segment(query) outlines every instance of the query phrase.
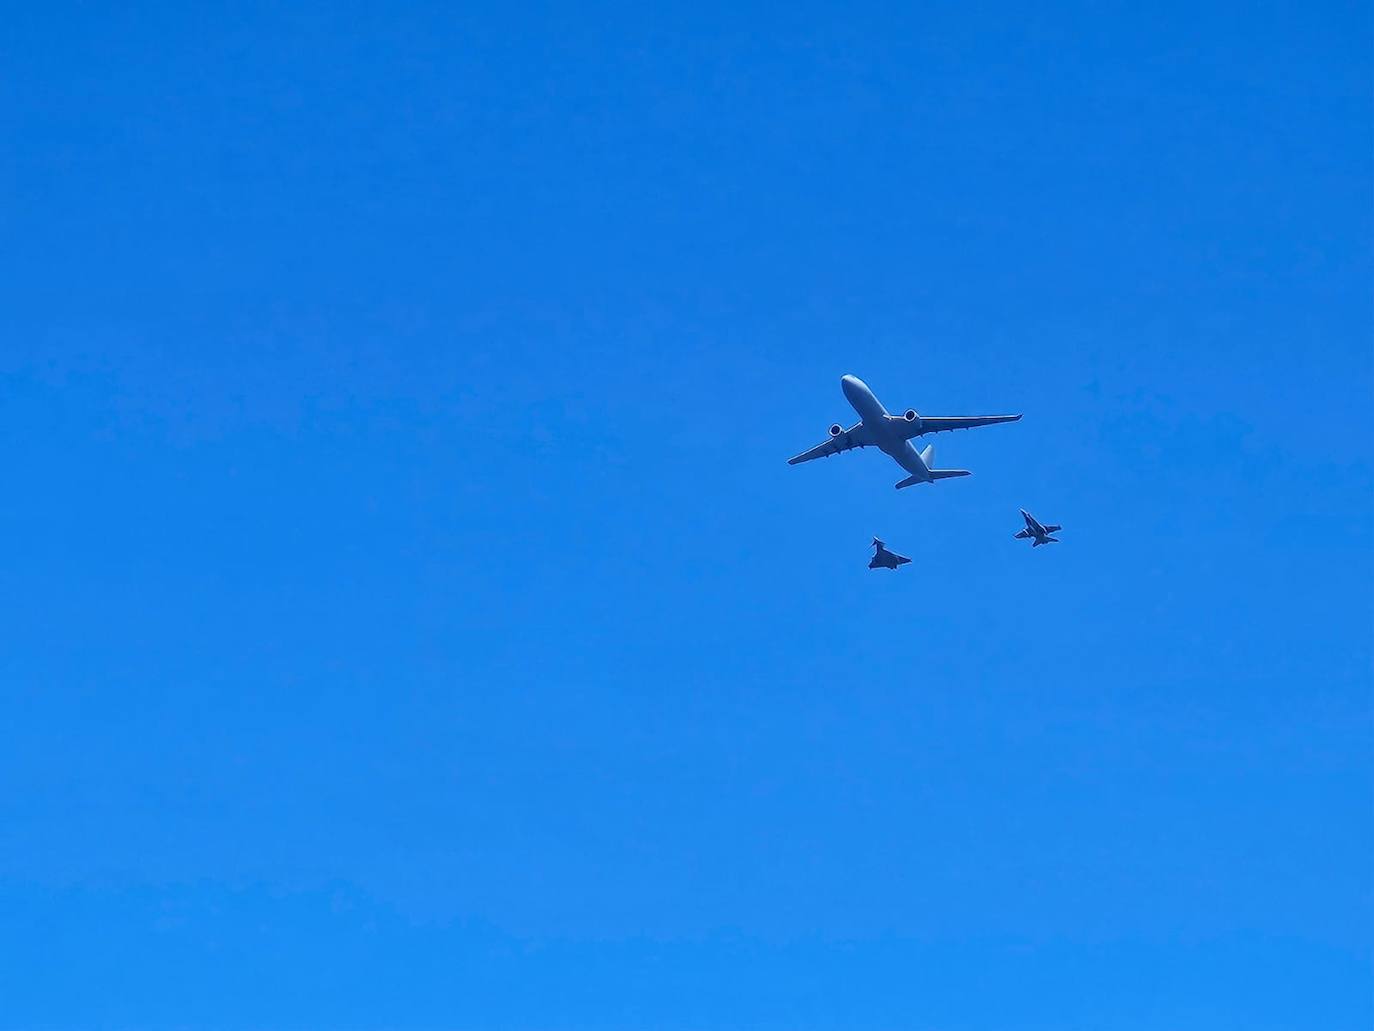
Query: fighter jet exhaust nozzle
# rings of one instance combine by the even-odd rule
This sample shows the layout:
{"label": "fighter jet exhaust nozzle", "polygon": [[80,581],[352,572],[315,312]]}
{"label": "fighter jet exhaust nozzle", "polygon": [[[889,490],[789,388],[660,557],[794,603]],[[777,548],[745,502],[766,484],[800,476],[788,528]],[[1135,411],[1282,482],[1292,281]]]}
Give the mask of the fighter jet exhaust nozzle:
{"label": "fighter jet exhaust nozzle", "polygon": [[833,437],[837,437],[843,433],[844,429],[840,424],[836,423],[829,428],[829,434]]}

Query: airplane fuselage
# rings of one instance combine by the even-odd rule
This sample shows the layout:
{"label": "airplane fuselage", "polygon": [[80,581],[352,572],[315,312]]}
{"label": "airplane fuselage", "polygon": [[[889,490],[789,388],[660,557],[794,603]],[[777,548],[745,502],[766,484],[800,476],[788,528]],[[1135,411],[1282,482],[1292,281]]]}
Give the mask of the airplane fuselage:
{"label": "airplane fuselage", "polygon": [[877,447],[892,458],[906,471],[925,480],[930,479],[928,469],[910,440],[903,439],[890,421],[890,415],[868,386],[860,379],[852,375],[844,375],[841,381],[843,393],[860,418]]}

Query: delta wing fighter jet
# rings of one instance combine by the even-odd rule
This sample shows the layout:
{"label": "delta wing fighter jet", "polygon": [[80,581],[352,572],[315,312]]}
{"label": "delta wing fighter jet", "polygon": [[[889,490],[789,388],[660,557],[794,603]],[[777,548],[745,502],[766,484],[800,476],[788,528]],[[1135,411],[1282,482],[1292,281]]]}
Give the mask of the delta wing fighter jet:
{"label": "delta wing fighter jet", "polygon": [[918,453],[910,440],[925,434],[1018,421],[1022,415],[959,417],[922,417],[913,408],[898,416],[890,415],[863,381],[852,375],[844,375],[840,382],[846,398],[860,416],[860,421],[847,429],[838,423],[830,427],[830,439],[790,459],[793,465],[859,448],[875,446],[891,457],[910,475],[895,485],[897,489],[947,478],[971,475],[968,470],[933,468],[933,445]]}
{"label": "delta wing fighter jet", "polygon": [[872,543],[875,549],[875,553],[870,562],[868,568],[873,569],[882,568],[895,569],[904,564],[911,563],[910,559],[887,550],[883,541],[875,537]]}
{"label": "delta wing fighter jet", "polygon": [[1049,543],[1058,543],[1059,541],[1050,535],[1061,530],[1062,526],[1055,524],[1043,525],[1023,508],[1020,512],[1026,522],[1026,527],[1014,535],[1014,539],[1033,539],[1032,548]]}

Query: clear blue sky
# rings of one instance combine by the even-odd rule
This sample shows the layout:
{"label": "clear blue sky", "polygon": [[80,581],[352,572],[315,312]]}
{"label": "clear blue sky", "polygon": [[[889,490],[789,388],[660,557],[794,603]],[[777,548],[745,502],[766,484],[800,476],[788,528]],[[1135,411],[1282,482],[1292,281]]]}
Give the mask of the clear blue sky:
{"label": "clear blue sky", "polygon": [[[442,1029],[1359,1029],[1374,1023],[1371,790],[1371,198],[1374,181],[1370,4],[796,5],[262,5],[24,5],[5,15],[0,529],[0,1026],[5,1028]],[[859,373],[891,408],[938,414],[1025,411],[1021,424],[941,437],[940,461],[973,477],[895,493],[900,470],[873,451],[793,469],[784,462],[849,414],[837,380]],[[1013,543],[1020,505],[1067,527],[1057,548]],[[874,533],[915,560],[895,575],[865,569]]]}

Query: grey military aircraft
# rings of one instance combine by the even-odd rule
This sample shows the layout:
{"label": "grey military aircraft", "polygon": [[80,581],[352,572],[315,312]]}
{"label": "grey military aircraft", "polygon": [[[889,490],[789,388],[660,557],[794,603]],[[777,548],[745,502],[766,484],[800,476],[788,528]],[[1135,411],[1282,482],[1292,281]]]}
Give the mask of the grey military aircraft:
{"label": "grey military aircraft", "polygon": [[898,490],[919,483],[931,483],[941,479],[971,475],[968,470],[932,468],[934,453],[933,444],[918,453],[910,440],[924,434],[1018,421],[1022,415],[1008,415],[965,417],[922,417],[913,408],[898,416],[890,415],[863,381],[852,375],[841,377],[841,387],[846,398],[860,416],[860,421],[847,429],[837,422],[829,428],[830,439],[790,459],[789,464],[797,464],[859,448],[875,446],[891,457],[910,475],[895,485]]}
{"label": "grey military aircraft", "polygon": [[904,564],[911,563],[910,559],[887,550],[883,541],[874,536],[872,544],[875,548],[875,552],[867,568],[873,569],[882,568],[895,569]]}
{"label": "grey military aircraft", "polygon": [[1029,513],[1025,509],[1019,510],[1026,523],[1026,527],[1014,535],[1014,539],[1033,539],[1032,548],[1037,547],[1043,544],[1060,542],[1050,535],[1061,530],[1062,526],[1056,524],[1042,525]]}

